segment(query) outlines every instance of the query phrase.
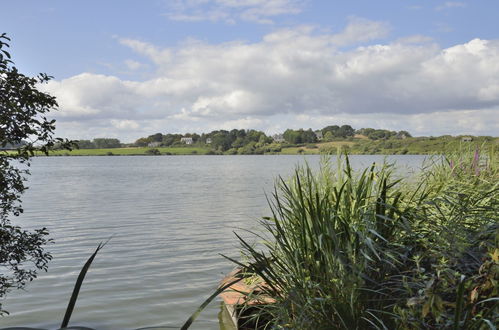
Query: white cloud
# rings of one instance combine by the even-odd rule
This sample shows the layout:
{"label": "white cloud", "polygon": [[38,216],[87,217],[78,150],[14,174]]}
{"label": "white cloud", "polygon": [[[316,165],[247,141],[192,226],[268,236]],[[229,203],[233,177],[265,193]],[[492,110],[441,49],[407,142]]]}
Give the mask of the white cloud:
{"label": "white cloud", "polygon": [[137,61],[132,60],[128,59],[129,60],[125,60],[124,63],[129,70],[137,70],[143,68],[145,65]]}
{"label": "white cloud", "polygon": [[150,44],[141,41],[130,39],[123,38],[118,40],[121,44],[126,46],[130,48],[140,54],[146,56],[152,60],[155,64],[161,65],[168,64],[171,57],[171,53],[169,49],[164,49],[162,50]]}
{"label": "white cloud", "polygon": [[138,121],[128,120],[120,120],[112,119],[110,121],[113,127],[114,127],[121,130],[135,130],[139,128],[141,126],[136,122]]}
{"label": "white cloud", "polygon": [[466,7],[466,4],[463,2],[451,1],[448,1],[434,8],[438,11],[455,8],[462,8]]}
{"label": "white cloud", "polygon": [[239,20],[248,21],[264,24],[269,24],[273,23],[272,18],[281,15],[293,15],[301,12],[304,0],[177,0],[170,2],[169,9],[166,15],[169,19],[180,21],[192,22],[199,21],[209,21],[216,22],[220,21],[232,24]]}
{"label": "white cloud", "polygon": [[355,17],[351,17],[347,26],[342,32],[332,37],[333,44],[342,45],[349,45],[352,41],[357,42],[364,42],[378,39],[387,36],[390,29],[389,25],[384,22],[373,21],[361,18]]}
{"label": "white cloud", "polygon": [[261,119],[249,117],[245,117],[247,118],[243,118],[235,120],[226,121],[222,123],[221,124],[221,125],[217,127],[213,127],[213,130],[218,129],[223,129],[227,130],[236,129],[253,129],[262,125],[265,122]]}
{"label": "white cloud", "polygon": [[[379,27],[379,32],[368,38],[376,38],[386,32],[384,25],[357,20],[359,27],[350,26],[338,34],[317,33],[311,26],[275,31],[256,43],[236,42],[217,44],[190,41],[175,48],[162,49],[147,43],[128,39],[121,42],[155,63],[157,70],[155,77],[145,81],[122,80],[116,77],[85,73],[60,81],[53,81],[43,87],[58,97],[61,110],[57,116],[60,120],[59,127],[82,127],[85,122],[95,126],[87,129],[84,134],[90,134],[101,126],[128,141],[157,132],[169,132],[204,131],[233,125],[245,128],[253,127],[270,131],[298,126],[317,128],[338,122],[350,124],[355,127],[384,127],[392,129],[406,129],[416,134],[470,133],[477,134],[497,134],[499,123],[499,41],[476,39],[444,49],[422,37],[412,42],[397,41],[390,43],[366,45],[366,35],[347,31],[360,31],[366,26]],[[71,137],[82,131],[76,129],[69,132]],[[357,42],[364,45],[352,48]],[[345,50],[340,47],[347,44],[349,48]]]}

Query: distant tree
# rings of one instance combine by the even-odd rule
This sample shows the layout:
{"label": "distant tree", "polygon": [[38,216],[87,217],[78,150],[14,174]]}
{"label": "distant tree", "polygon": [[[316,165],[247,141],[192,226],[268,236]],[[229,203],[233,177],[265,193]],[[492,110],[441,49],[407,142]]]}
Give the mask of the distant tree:
{"label": "distant tree", "polygon": [[330,132],[333,137],[337,137],[338,136],[338,132],[340,128],[338,125],[333,125],[325,127],[321,130],[323,134],[324,137],[328,131],[329,132]]}
{"label": "distant tree", "polygon": [[148,138],[149,141],[152,142],[162,142],[163,138],[163,135],[160,133],[155,133],[157,134],[150,135]]}
{"label": "distant tree", "polygon": [[237,137],[235,141],[233,142],[231,146],[234,148],[240,148],[244,146],[245,142],[245,141],[244,137]]}
{"label": "distant tree", "polygon": [[256,142],[252,141],[251,142],[242,147],[238,149],[238,153],[241,154],[254,154],[256,147]]}
{"label": "distant tree", "polygon": [[356,130],[356,133],[360,135],[365,135],[363,136],[369,137],[370,134],[375,131],[373,128],[363,128]]}
{"label": "distant tree", "polygon": [[404,136],[407,137],[412,137],[412,136],[408,131],[402,130],[397,133],[397,137],[399,137],[403,138]]}
{"label": "distant tree", "polygon": [[387,139],[396,135],[397,134],[396,132],[383,129],[363,128],[358,130],[357,129],[357,134],[366,135],[369,139],[374,140]]}
{"label": "distant tree", "polygon": [[340,127],[337,134],[338,134],[338,137],[346,138],[352,136],[354,136],[355,132],[355,130],[349,125],[344,125]]}
{"label": "distant tree", "polygon": [[45,74],[40,74],[36,77],[29,77],[24,75],[15,67],[7,50],[9,38],[4,34],[0,34],[0,147],[4,148],[8,145],[17,146],[17,152],[0,151],[0,315],[7,313],[2,307],[1,303],[6,294],[13,289],[23,288],[27,283],[36,278],[38,270],[47,270],[47,263],[51,259],[51,255],[43,249],[48,242],[48,232],[46,228],[41,228],[29,231],[11,223],[11,217],[20,215],[23,211],[21,203],[21,196],[27,188],[25,184],[31,157],[37,152],[48,154],[49,150],[57,143],[63,148],[71,149],[74,145],[71,141],[53,137],[55,126],[55,120],[50,120],[46,118],[47,113],[58,107],[55,97],[39,91],[38,86],[49,81],[51,77]]}
{"label": "distant tree", "polygon": [[179,143],[182,136],[181,134],[167,134],[163,136],[162,145],[166,146],[170,146],[174,144],[175,143]]}
{"label": "distant tree", "polygon": [[212,143],[212,147],[218,150],[223,151],[229,150],[231,147],[232,142],[233,142],[231,137],[228,131],[222,130],[218,131],[215,131],[211,133]]}
{"label": "distant tree", "polygon": [[313,130],[309,128],[308,130],[302,130],[300,131],[302,138],[301,137],[302,143],[313,143],[317,142],[317,137]]}
{"label": "distant tree", "polygon": [[200,135],[196,133],[194,133],[191,135],[191,139],[192,138],[194,143],[198,142],[200,139]]}
{"label": "distant tree", "polygon": [[134,145],[138,147],[146,147],[151,141],[147,138],[139,138],[139,139],[135,141]]}
{"label": "distant tree", "polygon": [[334,136],[332,132],[331,131],[327,131],[324,135],[324,139],[326,142],[330,142],[334,140]]}
{"label": "distant tree", "polygon": [[96,148],[119,148],[121,147],[121,143],[119,139],[113,138],[96,138],[93,140],[93,144],[94,144]]}
{"label": "distant tree", "polygon": [[250,141],[257,142],[259,141],[261,136],[265,136],[266,135],[262,132],[261,132],[254,130],[251,130],[247,131],[245,140],[248,144]]}
{"label": "distant tree", "polygon": [[284,139],[289,143],[294,144],[299,144],[303,143],[302,141],[302,137],[299,131],[296,131],[291,129],[287,129],[283,134]]}
{"label": "distant tree", "polygon": [[77,143],[79,149],[94,149],[95,147],[95,145],[89,140],[78,140]]}
{"label": "distant tree", "polygon": [[265,134],[261,134],[259,138],[258,143],[256,145],[257,147],[261,147],[267,144],[268,143],[269,143],[267,138]]}

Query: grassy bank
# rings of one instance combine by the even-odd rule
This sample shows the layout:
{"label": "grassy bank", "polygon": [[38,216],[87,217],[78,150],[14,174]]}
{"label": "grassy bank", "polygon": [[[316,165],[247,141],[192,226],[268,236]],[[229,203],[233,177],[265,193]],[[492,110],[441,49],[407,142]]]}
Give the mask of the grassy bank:
{"label": "grassy bank", "polygon": [[231,149],[226,151],[214,150],[208,145],[165,147],[150,148],[146,147],[138,147],[95,149],[79,149],[71,151],[52,151],[51,156],[94,156],[117,155],[197,155],[213,154],[217,155],[250,154],[280,154],[284,155],[315,154],[335,154],[339,151],[346,151],[350,154],[394,155],[401,154],[441,154],[454,151],[464,146],[485,148],[499,152],[499,138],[485,137],[473,137],[471,141],[463,141],[463,137],[440,136],[442,137],[421,137],[401,139],[371,140],[364,138],[356,138],[327,142],[323,142],[304,145],[272,144],[268,147],[243,149],[239,150]]}
{"label": "grassy bank", "polygon": [[199,147],[164,147],[154,148],[132,147],[127,148],[118,148],[96,149],[77,149],[70,151],[65,150],[57,151],[53,151],[49,154],[52,156],[112,156],[110,155],[119,156],[142,155],[153,155],[158,154],[153,150],[157,150],[162,155],[193,155],[198,154],[202,155],[210,152],[210,149]]}
{"label": "grassy bank", "polygon": [[251,301],[267,301],[270,296],[276,303],[260,305],[257,310],[251,305],[253,321],[259,324],[258,328],[299,329],[494,329],[499,321],[499,161],[493,153],[484,154],[468,149],[448,156],[429,166],[418,175],[418,180],[395,178],[393,164],[374,165],[360,172],[353,172],[346,157],[335,167],[325,161],[317,174],[306,168],[299,168],[291,179],[279,181],[270,202],[271,215],[262,220],[264,234],[254,238],[259,244],[252,244],[240,238],[245,262],[233,261],[243,268],[243,274],[251,283],[260,280],[266,283],[248,295]]}

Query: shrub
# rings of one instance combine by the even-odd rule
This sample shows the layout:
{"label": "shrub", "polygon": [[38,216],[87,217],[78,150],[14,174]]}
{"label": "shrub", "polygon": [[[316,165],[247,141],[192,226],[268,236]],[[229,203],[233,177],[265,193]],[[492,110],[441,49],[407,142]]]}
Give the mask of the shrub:
{"label": "shrub", "polygon": [[156,148],[152,148],[147,150],[146,149],[145,154],[150,155],[159,155],[161,154],[160,150],[159,150]]}
{"label": "shrub", "polygon": [[261,293],[252,293],[250,298],[261,299],[261,295],[274,297],[276,304],[262,305],[259,312],[271,316],[271,324],[290,329],[370,329],[478,328],[498,322],[499,238],[499,189],[498,170],[489,164],[480,168],[478,161],[479,155],[452,156],[431,164],[414,181],[396,178],[393,165],[372,166],[358,173],[353,171],[347,158],[340,159],[335,171],[326,161],[316,175],[307,167],[297,169],[290,181],[279,180],[270,203],[272,215],[261,221],[267,237],[262,248],[249,244],[239,236],[247,263],[240,263],[246,276],[260,276],[266,283]]}
{"label": "shrub", "polygon": [[336,155],[337,153],[337,148],[333,146],[322,146],[319,148],[319,152],[322,154],[332,155]]}

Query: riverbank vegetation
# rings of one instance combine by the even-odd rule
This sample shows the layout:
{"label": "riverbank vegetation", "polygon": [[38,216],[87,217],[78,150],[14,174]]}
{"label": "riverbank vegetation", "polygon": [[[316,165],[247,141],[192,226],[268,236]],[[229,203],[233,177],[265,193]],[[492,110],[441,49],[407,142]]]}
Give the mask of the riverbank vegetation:
{"label": "riverbank vegetation", "polygon": [[257,236],[255,245],[239,237],[245,262],[234,260],[243,270],[244,277],[265,282],[249,295],[248,301],[268,301],[269,297],[276,301],[272,304],[251,305],[250,319],[258,328],[299,329],[494,329],[499,321],[499,175],[497,154],[470,149],[435,159],[415,178],[400,178],[392,164],[373,165],[360,172],[353,171],[346,156],[335,165],[325,160],[319,172],[314,174],[308,167],[299,168],[290,180],[280,179],[270,200],[272,215],[262,220],[264,234]]}
{"label": "riverbank vegetation", "polygon": [[315,131],[311,129],[285,130],[283,134],[268,136],[263,132],[255,130],[234,129],[230,130],[218,130],[207,133],[167,134],[158,133],[145,137],[140,138],[133,143],[121,143],[117,138],[96,138],[92,140],[78,140],[78,150],[70,152],[60,152],[55,145],[50,155],[96,156],[101,155],[176,155],[207,154],[214,155],[285,154],[289,155],[302,154],[335,154],[339,152],[347,152],[351,154],[380,154],[384,155],[407,154],[440,154],[455,150],[462,144],[480,146],[485,143],[499,151],[499,137],[481,136],[452,136],[448,135],[436,137],[412,137],[408,131],[392,131],[384,129],[363,128],[355,129],[348,125],[331,125]]}
{"label": "riverbank vegetation", "polygon": [[[228,149],[220,148],[213,145],[199,142],[191,144],[177,143],[167,146],[153,143],[148,146],[132,146],[120,144],[118,139],[96,139],[92,141],[79,141],[80,148],[71,151],[54,149],[49,154],[55,156],[95,156],[118,155],[223,155],[250,154],[279,154],[288,155],[311,154],[335,154],[339,152],[347,152],[352,155],[359,154],[383,155],[424,154],[441,154],[455,151],[464,146],[473,147],[482,146],[499,152],[499,138],[483,136],[464,136],[416,137],[398,138],[394,136],[374,140],[360,135],[355,137],[343,138],[335,138],[331,141],[322,141],[311,143],[292,144],[285,141],[281,142],[269,142],[269,138],[262,138],[260,142],[253,142],[236,147],[232,147]],[[109,144],[115,145],[113,147],[101,147]],[[89,147],[99,145],[100,147]]]}
{"label": "riverbank vegetation", "polygon": [[44,248],[49,243],[48,232],[45,227],[24,229],[13,220],[23,212],[21,197],[28,188],[26,184],[26,179],[29,174],[30,159],[35,154],[47,154],[57,144],[59,149],[72,149],[72,141],[54,137],[55,127],[55,120],[47,120],[46,114],[57,107],[57,103],[54,97],[38,90],[39,86],[50,81],[51,77],[42,73],[35,77],[26,76],[17,70],[8,50],[10,39],[4,32],[0,36],[0,316],[8,313],[3,307],[3,300],[10,291],[24,288],[26,284],[36,278],[39,271],[47,270],[47,266],[52,257]]}

